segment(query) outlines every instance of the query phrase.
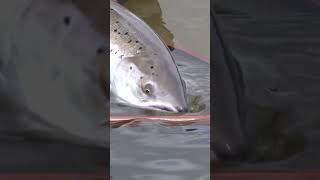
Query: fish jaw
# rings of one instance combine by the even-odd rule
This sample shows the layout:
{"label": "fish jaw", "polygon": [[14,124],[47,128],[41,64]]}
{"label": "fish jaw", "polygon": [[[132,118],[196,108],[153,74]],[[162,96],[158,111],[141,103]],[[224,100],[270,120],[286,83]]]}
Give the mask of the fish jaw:
{"label": "fish jaw", "polygon": [[146,108],[148,109],[160,111],[166,112],[179,113],[184,113],[188,111],[188,109],[186,105],[174,105],[170,103],[160,102],[153,102],[155,103],[150,103],[146,104]]}

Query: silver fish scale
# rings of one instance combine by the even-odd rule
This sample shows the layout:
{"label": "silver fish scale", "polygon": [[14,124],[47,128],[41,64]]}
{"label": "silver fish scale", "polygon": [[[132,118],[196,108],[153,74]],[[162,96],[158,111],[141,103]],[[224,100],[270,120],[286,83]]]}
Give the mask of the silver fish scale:
{"label": "silver fish scale", "polygon": [[[122,18],[117,12],[112,9],[110,9],[110,20],[111,20],[110,24],[111,42],[113,44],[115,44],[119,47],[116,49],[112,46],[110,46],[110,53],[118,54],[121,59],[125,57],[134,56],[138,54],[143,54],[143,53],[146,48],[146,46],[140,42],[139,42],[135,36],[135,32],[134,30],[126,21],[122,20]],[[121,51],[121,50],[125,50],[126,51]]]}
{"label": "silver fish scale", "polygon": [[[110,4],[110,61],[110,89],[112,93],[120,99],[132,105],[149,109],[169,111],[176,112],[186,110],[185,89],[181,77],[173,58],[168,48],[158,35],[141,19],[120,5],[111,1]],[[145,88],[151,87],[152,94],[148,97],[150,90],[144,92]]]}

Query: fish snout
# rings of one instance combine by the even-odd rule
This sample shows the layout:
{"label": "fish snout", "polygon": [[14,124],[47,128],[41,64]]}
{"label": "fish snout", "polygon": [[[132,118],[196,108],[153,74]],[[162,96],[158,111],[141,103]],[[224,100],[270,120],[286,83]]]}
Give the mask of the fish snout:
{"label": "fish snout", "polygon": [[180,113],[184,113],[188,111],[188,108],[185,106],[180,106],[164,105],[154,105],[149,107],[151,107],[151,108],[163,111],[171,112]]}
{"label": "fish snout", "polygon": [[181,113],[186,112],[188,111],[188,107],[184,106],[177,106],[174,108],[178,111],[176,112],[183,112]]}

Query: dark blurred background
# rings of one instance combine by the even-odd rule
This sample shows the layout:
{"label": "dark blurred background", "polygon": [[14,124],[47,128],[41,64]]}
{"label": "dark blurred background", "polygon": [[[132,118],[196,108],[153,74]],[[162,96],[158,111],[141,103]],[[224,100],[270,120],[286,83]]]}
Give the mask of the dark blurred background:
{"label": "dark blurred background", "polygon": [[[320,158],[318,154],[320,146],[319,136],[320,130],[320,113],[318,109],[320,102],[320,75],[319,71],[320,63],[320,6],[319,1],[305,0],[291,0],[269,1],[246,0],[242,1],[226,0],[216,0],[211,2],[211,14],[216,23],[216,37],[213,41],[218,40],[213,47],[215,65],[213,65],[213,73],[216,78],[214,82],[213,95],[227,98],[214,99],[214,108],[219,117],[214,118],[213,147],[220,156],[220,163],[216,162],[214,166],[217,171],[246,170],[252,171],[257,170],[269,171],[288,170],[316,170],[320,168]],[[232,89],[223,93],[223,87]]]}

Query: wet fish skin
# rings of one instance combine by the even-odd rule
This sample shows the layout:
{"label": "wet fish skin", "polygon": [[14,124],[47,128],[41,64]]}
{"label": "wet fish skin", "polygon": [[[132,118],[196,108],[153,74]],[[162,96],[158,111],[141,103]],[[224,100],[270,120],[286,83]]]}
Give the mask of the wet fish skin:
{"label": "wet fish skin", "polygon": [[[71,142],[105,148],[109,148],[109,141],[106,137],[106,128],[100,125],[109,117],[106,111],[105,105],[107,98],[100,85],[98,79],[100,75],[99,67],[103,65],[107,58],[104,54],[97,54],[97,49],[107,46],[107,42],[102,33],[98,33],[87,16],[73,3],[51,0],[34,1],[30,0],[2,0],[0,8],[5,18],[0,18],[0,26],[5,28],[0,29],[0,102],[3,107],[8,107],[10,114],[4,111],[0,112],[1,122],[1,127],[6,127],[7,122],[13,123],[17,125],[13,133],[39,133],[40,137],[44,135],[49,138],[58,139]],[[63,22],[66,15],[71,19],[68,25]],[[13,127],[5,130],[11,131]]]}
{"label": "wet fish skin", "polygon": [[186,88],[171,54],[168,48],[155,32],[145,23],[139,18],[120,5],[111,1],[110,5],[110,91],[122,101],[133,106],[154,110],[174,112],[187,112],[186,92]]}

